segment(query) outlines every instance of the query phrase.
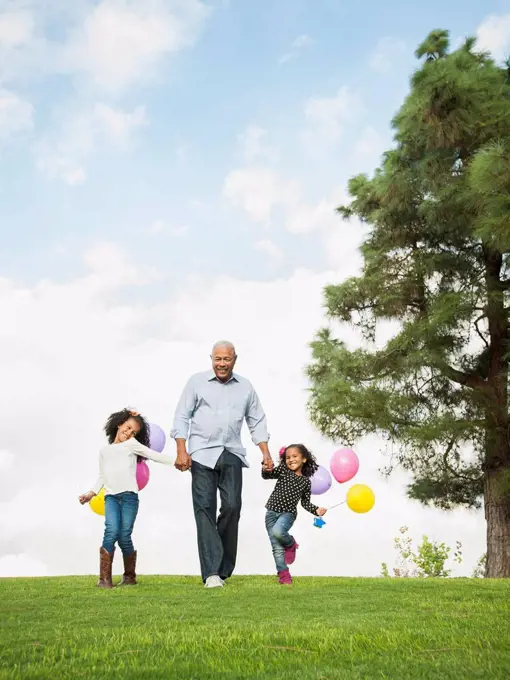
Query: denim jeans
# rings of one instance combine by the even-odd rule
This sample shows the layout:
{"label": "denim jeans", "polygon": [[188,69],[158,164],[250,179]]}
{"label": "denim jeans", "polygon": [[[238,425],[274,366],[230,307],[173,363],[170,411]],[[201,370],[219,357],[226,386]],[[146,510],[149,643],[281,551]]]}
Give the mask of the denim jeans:
{"label": "denim jeans", "polygon": [[287,565],[285,561],[285,548],[292,546],[294,542],[294,538],[288,533],[295,522],[295,516],[291,513],[287,512],[281,513],[270,510],[267,510],[265,518],[265,525],[271,544],[277,572],[287,569]]}
{"label": "denim jeans", "polygon": [[[197,532],[197,540],[202,578],[204,582],[209,576],[216,575],[223,579],[230,577],[233,572],[236,562],[238,538],[238,528],[241,510],[243,477],[241,458],[225,450],[218,459],[214,470],[192,460],[192,496]],[[217,516],[217,496],[219,490],[221,504],[218,518]]]}
{"label": "denim jeans", "polygon": [[138,511],[139,503],[138,493],[130,492],[125,492],[114,495],[105,495],[105,529],[102,547],[109,552],[113,552],[116,541],[122,551],[123,555],[128,556],[134,552],[134,548],[131,536]]}

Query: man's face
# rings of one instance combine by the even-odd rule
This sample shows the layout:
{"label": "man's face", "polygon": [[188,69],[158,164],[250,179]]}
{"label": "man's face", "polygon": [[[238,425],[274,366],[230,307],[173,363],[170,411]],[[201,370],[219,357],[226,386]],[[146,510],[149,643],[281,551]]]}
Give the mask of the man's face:
{"label": "man's face", "polygon": [[231,348],[219,346],[214,349],[212,356],[212,363],[214,372],[218,380],[222,382],[227,382],[231,376],[235,365],[236,359],[235,353]]}

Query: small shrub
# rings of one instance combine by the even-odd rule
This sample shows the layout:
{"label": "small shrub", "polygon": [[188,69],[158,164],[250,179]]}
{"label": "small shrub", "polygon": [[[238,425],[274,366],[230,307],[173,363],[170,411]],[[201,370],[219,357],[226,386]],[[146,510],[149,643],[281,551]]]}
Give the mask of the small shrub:
{"label": "small shrub", "polygon": [[[446,564],[453,549],[443,542],[439,543],[432,541],[426,536],[422,536],[422,543],[414,550],[412,539],[408,534],[408,527],[404,526],[399,529],[400,535],[394,538],[394,545],[397,552],[396,565],[393,569],[393,576],[398,578],[415,577],[438,577],[445,578],[451,576],[451,569],[446,569]],[[460,564],[462,560],[462,544],[457,541],[452,560]],[[390,576],[387,564],[383,562],[381,574],[384,578]]]}
{"label": "small shrub", "polygon": [[472,578],[484,578],[486,574],[486,561],[487,557],[485,552],[479,559],[475,568],[472,574]]}

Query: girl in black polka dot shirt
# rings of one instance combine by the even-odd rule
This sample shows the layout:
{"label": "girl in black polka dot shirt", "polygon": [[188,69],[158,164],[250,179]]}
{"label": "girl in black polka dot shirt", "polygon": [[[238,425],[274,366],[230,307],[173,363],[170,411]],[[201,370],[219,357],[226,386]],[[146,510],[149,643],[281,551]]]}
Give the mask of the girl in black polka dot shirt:
{"label": "girl in black polka dot shirt", "polygon": [[289,532],[297,517],[297,506],[300,501],[304,509],[317,516],[322,516],[326,513],[326,509],[317,507],[311,503],[311,484],[310,477],[318,470],[318,465],[313,455],[303,444],[294,444],[284,448],[280,451],[281,463],[272,470],[267,470],[263,465],[262,472],[263,479],[277,479],[276,485],[266,505],[266,513],[265,524],[271,544],[280,584],[292,584],[292,579],[288,566],[294,562],[298,545]]}

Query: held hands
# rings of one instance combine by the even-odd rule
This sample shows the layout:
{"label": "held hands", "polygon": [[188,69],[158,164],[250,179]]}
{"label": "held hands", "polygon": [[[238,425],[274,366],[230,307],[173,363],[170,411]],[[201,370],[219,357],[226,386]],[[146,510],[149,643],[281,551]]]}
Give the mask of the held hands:
{"label": "held hands", "polygon": [[94,491],[90,491],[86,493],[79,496],[79,501],[82,505],[87,503],[96,495]]}
{"label": "held hands", "polygon": [[185,449],[178,452],[174,465],[174,467],[182,472],[187,471],[191,469],[191,464],[192,460],[190,456]]}
{"label": "held hands", "polygon": [[321,508],[323,507],[319,508],[318,508],[317,512],[317,516],[321,517],[326,514],[327,510],[327,508]]}
{"label": "held hands", "polygon": [[274,468],[274,464],[272,459],[269,453],[268,454],[264,454],[263,458],[262,465],[264,471],[271,472]]}

